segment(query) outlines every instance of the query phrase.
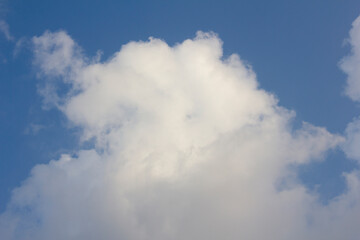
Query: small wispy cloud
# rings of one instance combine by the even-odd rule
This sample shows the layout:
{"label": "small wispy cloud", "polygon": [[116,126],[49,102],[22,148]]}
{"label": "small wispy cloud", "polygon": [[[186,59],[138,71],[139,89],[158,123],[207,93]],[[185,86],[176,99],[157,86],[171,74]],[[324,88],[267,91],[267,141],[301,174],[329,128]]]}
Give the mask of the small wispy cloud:
{"label": "small wispy cloud", "polygon": [[26,49],[31,49],[32,43],[29,39],[25,37],[22,37],[16,41],[15,46],[13,52],[13,58],[17,58],[22,51]]}
{"label": "small wispy cloud", "polygon": [[3,20],[0,20],[0,32],[2,32],[7,40],[10,41],[14,40],[14,38],[11,34],[9,29],[9,25]]}
{"label": "small wispy cloud", "polygon": [[33,123],[31,123],[25,128],[24,133],[25,134],[34,135],[38,134],[41,130],[45,129],[46,127],[45,125]]}

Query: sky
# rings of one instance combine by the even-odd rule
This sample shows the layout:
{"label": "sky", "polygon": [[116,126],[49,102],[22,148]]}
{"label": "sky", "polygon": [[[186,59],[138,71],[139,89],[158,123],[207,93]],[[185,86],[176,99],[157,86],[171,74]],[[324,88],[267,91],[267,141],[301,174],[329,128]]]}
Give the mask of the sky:
{"label": "sky", "polygon": [[360,220],[360,17],[360,2],[355,0],[303,1],[285,0],[269,1],[89,1],[1,0],[0,6],[0,239],[255,239],[357,239],[360,233],[357,224]]}

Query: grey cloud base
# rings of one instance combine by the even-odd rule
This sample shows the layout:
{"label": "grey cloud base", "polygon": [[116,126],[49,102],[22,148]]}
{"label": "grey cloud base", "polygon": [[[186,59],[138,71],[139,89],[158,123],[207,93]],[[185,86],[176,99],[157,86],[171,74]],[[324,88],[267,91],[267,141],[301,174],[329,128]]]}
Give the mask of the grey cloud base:
{"label": "grey cloud base", "polygon": [[[358,171],[346,174],[348,191],[324,206],[299,183],[289,166],[306,163],[324,157],[327,151],[344,143],[344,138],[330,133],[325,129],[304,123],[301,129],[293,130],[291,123],[294,113],[279,106],[275,97],[258,87],[254,72],[235,54],[223,60],[221,40],[214,34],[199,32],[194,39],[189,39],[172,47],[161,40],[152,38],[146,42],[131,42],[125,45],[110,59],[104,62],[84,57],[80,48],[65,32],[47,33],[33,39],[35,58],[34,62],[44,83],[41,90],[45,103],[56,107],[65,114],[71,123],[84,129],[80,141],[95,140],[94,150],[80,150],[76,157],[66,155],[45,165],[34,166],[29,178],[14,192],[7,209],[0,217],[0,236],[4,239],[126,239],[143,240],[195,239],[199,240],[224,239],[275,239],[279,240],[298,239],[358,239],[360,231],[357,225],[360,219],[360,180]],[[56,84],[66,84],[71,89],[65,94],[56,92]]]}

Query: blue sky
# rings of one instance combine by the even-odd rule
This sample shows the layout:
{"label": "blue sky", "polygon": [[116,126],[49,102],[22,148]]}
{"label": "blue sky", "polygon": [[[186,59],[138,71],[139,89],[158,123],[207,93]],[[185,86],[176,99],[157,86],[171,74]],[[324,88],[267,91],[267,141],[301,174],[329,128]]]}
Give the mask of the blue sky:
{"label": "blue sky", "polygon": [[[350,53],[350,44],[346,43],[352,23],[360,13],[360,2],[355,0],[303,1],[284,0],[274,1],[257,0],[253,1],[163,1],[53,1],[37,0],[29,1],[1,1],[1,20],[8,25],[11,39],[7,39],[4,33],[0,37],[0,205],[0,212],[4,211],[10,200],[12,190],[28,178],[31,170],[36,164],[47,164],[50,160],[57,159],[64,153],[76,154],[81,149],[93,148],[90,143],[80,143],[82,127],[71,121],[67,115],[55,108],[45,108],[39,89],[44,83],[38,66],[34,63],[33,36],[40,36],[46,31],[65,31],[82,49],[83,54],[91,58],[100,50],[102,54],[101,60],[110,59],[123,45],[131,41],[146,41],[150,36],[164,40],[172,47],[186,39],[193,39],[198,30],[216,32],[223,43],[224,59],[234,53],[238,54],[243,62],[251,65],[256,75],[260,88],[275,95],[279,101],[278,105],[294,111],[297,115],[292,121],[295,132],[304,120],[315,126],[323,127],[333,134],[343,135],[348,124],[359,115],[358,104],[344,94],[347,76],[339,67],[339,61]],[[356,161],[347,158],[340,148],[334,148],[318,158],[326,158],[322,162],[312,161],[295,166],[299,180],[311,192],[320,196],[319,201],[326,204],[347,189],[343,172],[350,172],[358,168]]]}

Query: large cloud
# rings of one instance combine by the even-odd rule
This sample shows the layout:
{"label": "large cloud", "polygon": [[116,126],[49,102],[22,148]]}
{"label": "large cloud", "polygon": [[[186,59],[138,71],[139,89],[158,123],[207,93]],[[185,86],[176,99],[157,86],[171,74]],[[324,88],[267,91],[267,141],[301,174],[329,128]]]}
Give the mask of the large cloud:
{"label": "large cloud", "polygon": [[293,166],[324,158],[326,151],[340,144],[344,139],[305,122],[301,129],[293,129],[291,123],[294,113],[278,106],[276,98],[258,87],[254,72],[235,55],[223,58],[221,40],[214,34],[199,32],[196,37],[171,47],[161,40],[152,38],[145,42],[130,42],[105,62],[85,58],[80,48],[65,32],[47,33],[33,39],[35,51],[35,63],[44,82],[42,92],[47,104],[52,104],[62,111],[73,124],[83,129],[82,141],[94,141],[94,150],[80,150],[76,156],[64,155],[48,164],[35,166],[29,178],[14,192],[7,209],[0,217],[0,235],[7,239],[164,239],[196,239],[200,240],[223,239],[357,239],[360,233],[357,224],[360,216],[359,179],[356,172],[347,175],[348,191],[324,206],[297,181]]}
{"label": "large cloud", "polygon": [[[340,64],[340,65],[344,72],[348,75],[346,93],[353,101],[360,102],[360,16],[352,23],[352,28],[350,32],[350,36],[348,40],[351,46],[351,54],[343,59]],[[344,149],[347,156],[353,159],[360,161],[360,120],[356,118],[353,122],[348,125],[346,130],[347,140],[344,145]]]}

